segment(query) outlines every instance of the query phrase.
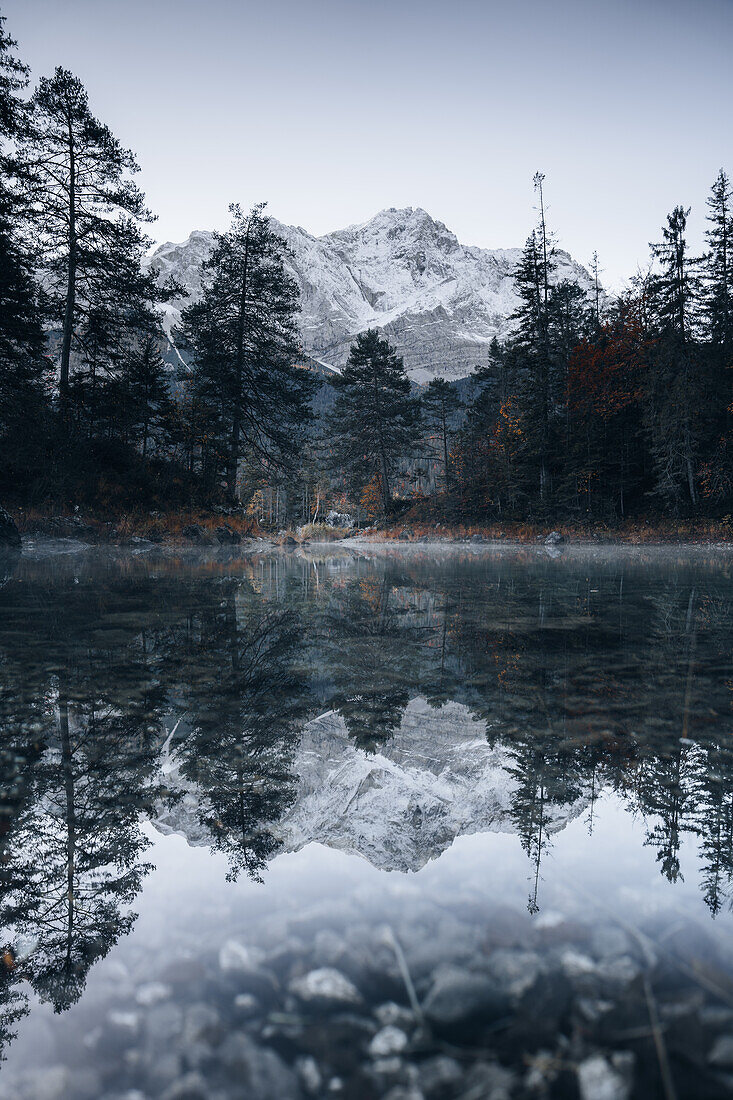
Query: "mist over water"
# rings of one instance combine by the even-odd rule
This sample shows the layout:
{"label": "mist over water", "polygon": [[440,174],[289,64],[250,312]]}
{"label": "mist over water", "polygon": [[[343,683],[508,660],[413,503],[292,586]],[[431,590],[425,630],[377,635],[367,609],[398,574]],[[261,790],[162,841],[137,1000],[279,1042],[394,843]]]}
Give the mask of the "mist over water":
{"label": "mist over water", "polygon": [[43,542],[0,567],[0,902],[4,957],[0,982],[0,1097],[483,1097],[623,1097],[728,1095],[733,1083],[733,845],[732,666],[733,578],[730,552],[705,549],[416,549],[358,551],[329,547],[259,554],[100,550],[58,553]]}

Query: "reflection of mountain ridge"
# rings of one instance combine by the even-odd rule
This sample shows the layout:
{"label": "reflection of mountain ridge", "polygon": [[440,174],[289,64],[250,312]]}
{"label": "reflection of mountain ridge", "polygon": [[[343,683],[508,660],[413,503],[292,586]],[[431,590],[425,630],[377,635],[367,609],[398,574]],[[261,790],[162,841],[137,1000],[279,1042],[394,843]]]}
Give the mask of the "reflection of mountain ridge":
{"label": "reflection of mountain ridge", "polygon": [[594,569],[527,558],[521,555],[445,564],[403,557],[387,561],[350,560],[347,570],[277,555],[239,563],[124,557],[23,560],[0,592],[0,913],[6,932],[0,951],[0,1053],[27,1007],[24,980],[59,1010],[79,999],[90,967],[133,925],[131,905],[149,868],[141,820],[151,816],[160,832],[177,832],[226,855],[231,879],[242,873],[261,880],[273,855],[317,842],[356,853],[383,869],[416,870],[464,834],[494,830],[518,837],[531,869],[528,908],[536,913],[552,838],[603,791],[616,791],[639,822],[640,841],[655,850],[661,872],[671,883],[681,878],[680,849],[688,837],[699,847],[701,893],[712,915],[730,907],[733,890],[733,749],[730,737],[733,600],[728,572],[711,566],[639,568],[615,559]]}
{"label": "reflection of mountain ridge", "polygon": [[[488,745],[483,727],[461,703],[449,703],[440,709],[433,708],[420,696],[410,701],[394,736],[373,753],[360,748],[349,735],[344,720],[332,710],[305,725],[292,768],[299,779],[295,800],[274,829],[284,851],[296,851],[312,841],[360,855],[381,870],[415,871],[445,851],[457,837],[482,832],[517,833],[512,817],[512,795],[517,783],[509,771],[513,758],[503,745]],[[180,833],[193,845],[211,843],[208,831],[202,824],[201,794],[182,778],[173,757],[165,766],[167,783],[184,792],[179,804],[160,812],[154,823],[161,833]],[[549,834],[559,831],[585,808],[587,800],[582,797],[569,804],[548,806],[545,828]]]}

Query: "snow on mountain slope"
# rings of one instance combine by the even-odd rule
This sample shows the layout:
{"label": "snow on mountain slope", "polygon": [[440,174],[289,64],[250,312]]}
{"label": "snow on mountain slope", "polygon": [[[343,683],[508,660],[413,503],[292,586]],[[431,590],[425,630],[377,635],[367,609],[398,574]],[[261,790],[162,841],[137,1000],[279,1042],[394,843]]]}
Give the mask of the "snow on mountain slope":
{"label": "snow on mountain slope", "polygon": [[[510,316],[518,304],[512,278],[521,250],[491,250],[461,245],[453,233],[420,208],[389,209],[368,221],[317,238],[298,227],[286,226],[272,218],[273,227],[284,237],[293,254],[291,269],[301,291],[303,348],[311,357],[340,369],[345,364],[355,335],[371,326],[383,330],[404,360],[408,371],[417,382],[439,375],[450,378],[464,376],[486,363],[492,338],[504,339],[511,328]],[[185,243],[161,245],[149,260],[164,277],[172,275],[186,286],[194,299],[200,291],[200,264],[212,248],[213,234],[196,230]],[[569,279],[590,290],[591,278],[566,252],[557,252],[557,279]]]}
{"label": "snow on mountain slope", "polygon": [[[310,722],[304,729],[291,773],[299,778],[296,799],[280,821],[269,826],[287,852],[296,850],[313,841],[362,856],[382,870],[416,871],[448,848],[458,836],[482,832],[516,833],[511,813],[512,795],[517,782],[509,773],[513,761],[505,746],[489,747],[484,728],[461,703],[450,703],[436,711],[422,698],[414,698],[407,707],[400,728],[380,750],[371,754],[359,748],[348,734],[343,719],[333,710]],[[201,821],[207,809],[200,791],[180,778],[174,756],[164,768],[166,785],[183,793],[180,802],[154,822],[162,833],[181,833],[195,846],[211,840]],[[583,810],[587,802],[581,798],[569,806],[548,804],[545,828],[549,834],[559,831]]]}

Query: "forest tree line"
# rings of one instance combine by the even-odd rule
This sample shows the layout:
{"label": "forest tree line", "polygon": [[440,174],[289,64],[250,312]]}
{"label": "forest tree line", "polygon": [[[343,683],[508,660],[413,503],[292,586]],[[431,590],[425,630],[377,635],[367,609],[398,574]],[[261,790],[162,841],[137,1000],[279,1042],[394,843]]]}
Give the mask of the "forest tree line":
{"label": "forest tree line", "polygon": [[[232,204],[229,229],[215,235],[213,251],[203,265],[201,296],[194,302],[171,280],[164,284],[146,257],[152,243],[144,228],[154,219],[136,182],[137,162],[93,112],[80,79],[61,67],[31,89],[29,71],[0,20],[0,485],[0,498],[19,506],[122,508],[230,505],[275,524],[319,522],[330,506],[370,520],[422,507],[449,520],[574,518],[616,520],[642,513],[729,516],[733,508],[733,211],[733,187],[722,168],[707,200],[706,252],[694,257],[688,243],[688,209],[678,206],[666,217],[648,269],[613,300],[602,291],[595,257],[588,289],[557,278],[555,240],[546,220],[542,174],[535,176],[539,215],[514,276],[519,300],[509,340],[491,345],[488,361],[461,384],[438,378],[425,387],[415,387],[390,342],[373,329],[356,337],[345,371],[326,376],[299,346],[299,289],[289,269],[289,253],[260,204],[248,212]],[[184,299],[180,326],[164,332],[167,304]]]}

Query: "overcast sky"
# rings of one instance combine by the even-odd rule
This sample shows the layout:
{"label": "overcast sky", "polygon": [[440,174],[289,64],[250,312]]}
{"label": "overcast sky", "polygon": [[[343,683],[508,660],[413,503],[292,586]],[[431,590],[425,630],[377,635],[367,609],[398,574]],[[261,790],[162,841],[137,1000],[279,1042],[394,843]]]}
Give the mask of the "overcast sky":
{"label": "overcast sky", "polygon": [[673,204],[692,205],[692,232],[702,240],[705,198],[720,166],[733,172],[732,101],[733,0],[406,0],[72,0],[0,0],[7,26],[36,77],[60,64],[74,71],[86,84],[93,110],[139,158],[141,185],[159,219],[151,229],[157,240],[183,240],[193,228],[224,228],[228,203],[267,200],[272,215],[317,234],[365,220],[386,206],[420,206],[448,225],[463,243],[494,247],[521,246],[534,220],[532,174],[544,171],[550,220],[562,245],[585,263],[596,248],[608,282],[615,286],[648,258],[648,247]]}

